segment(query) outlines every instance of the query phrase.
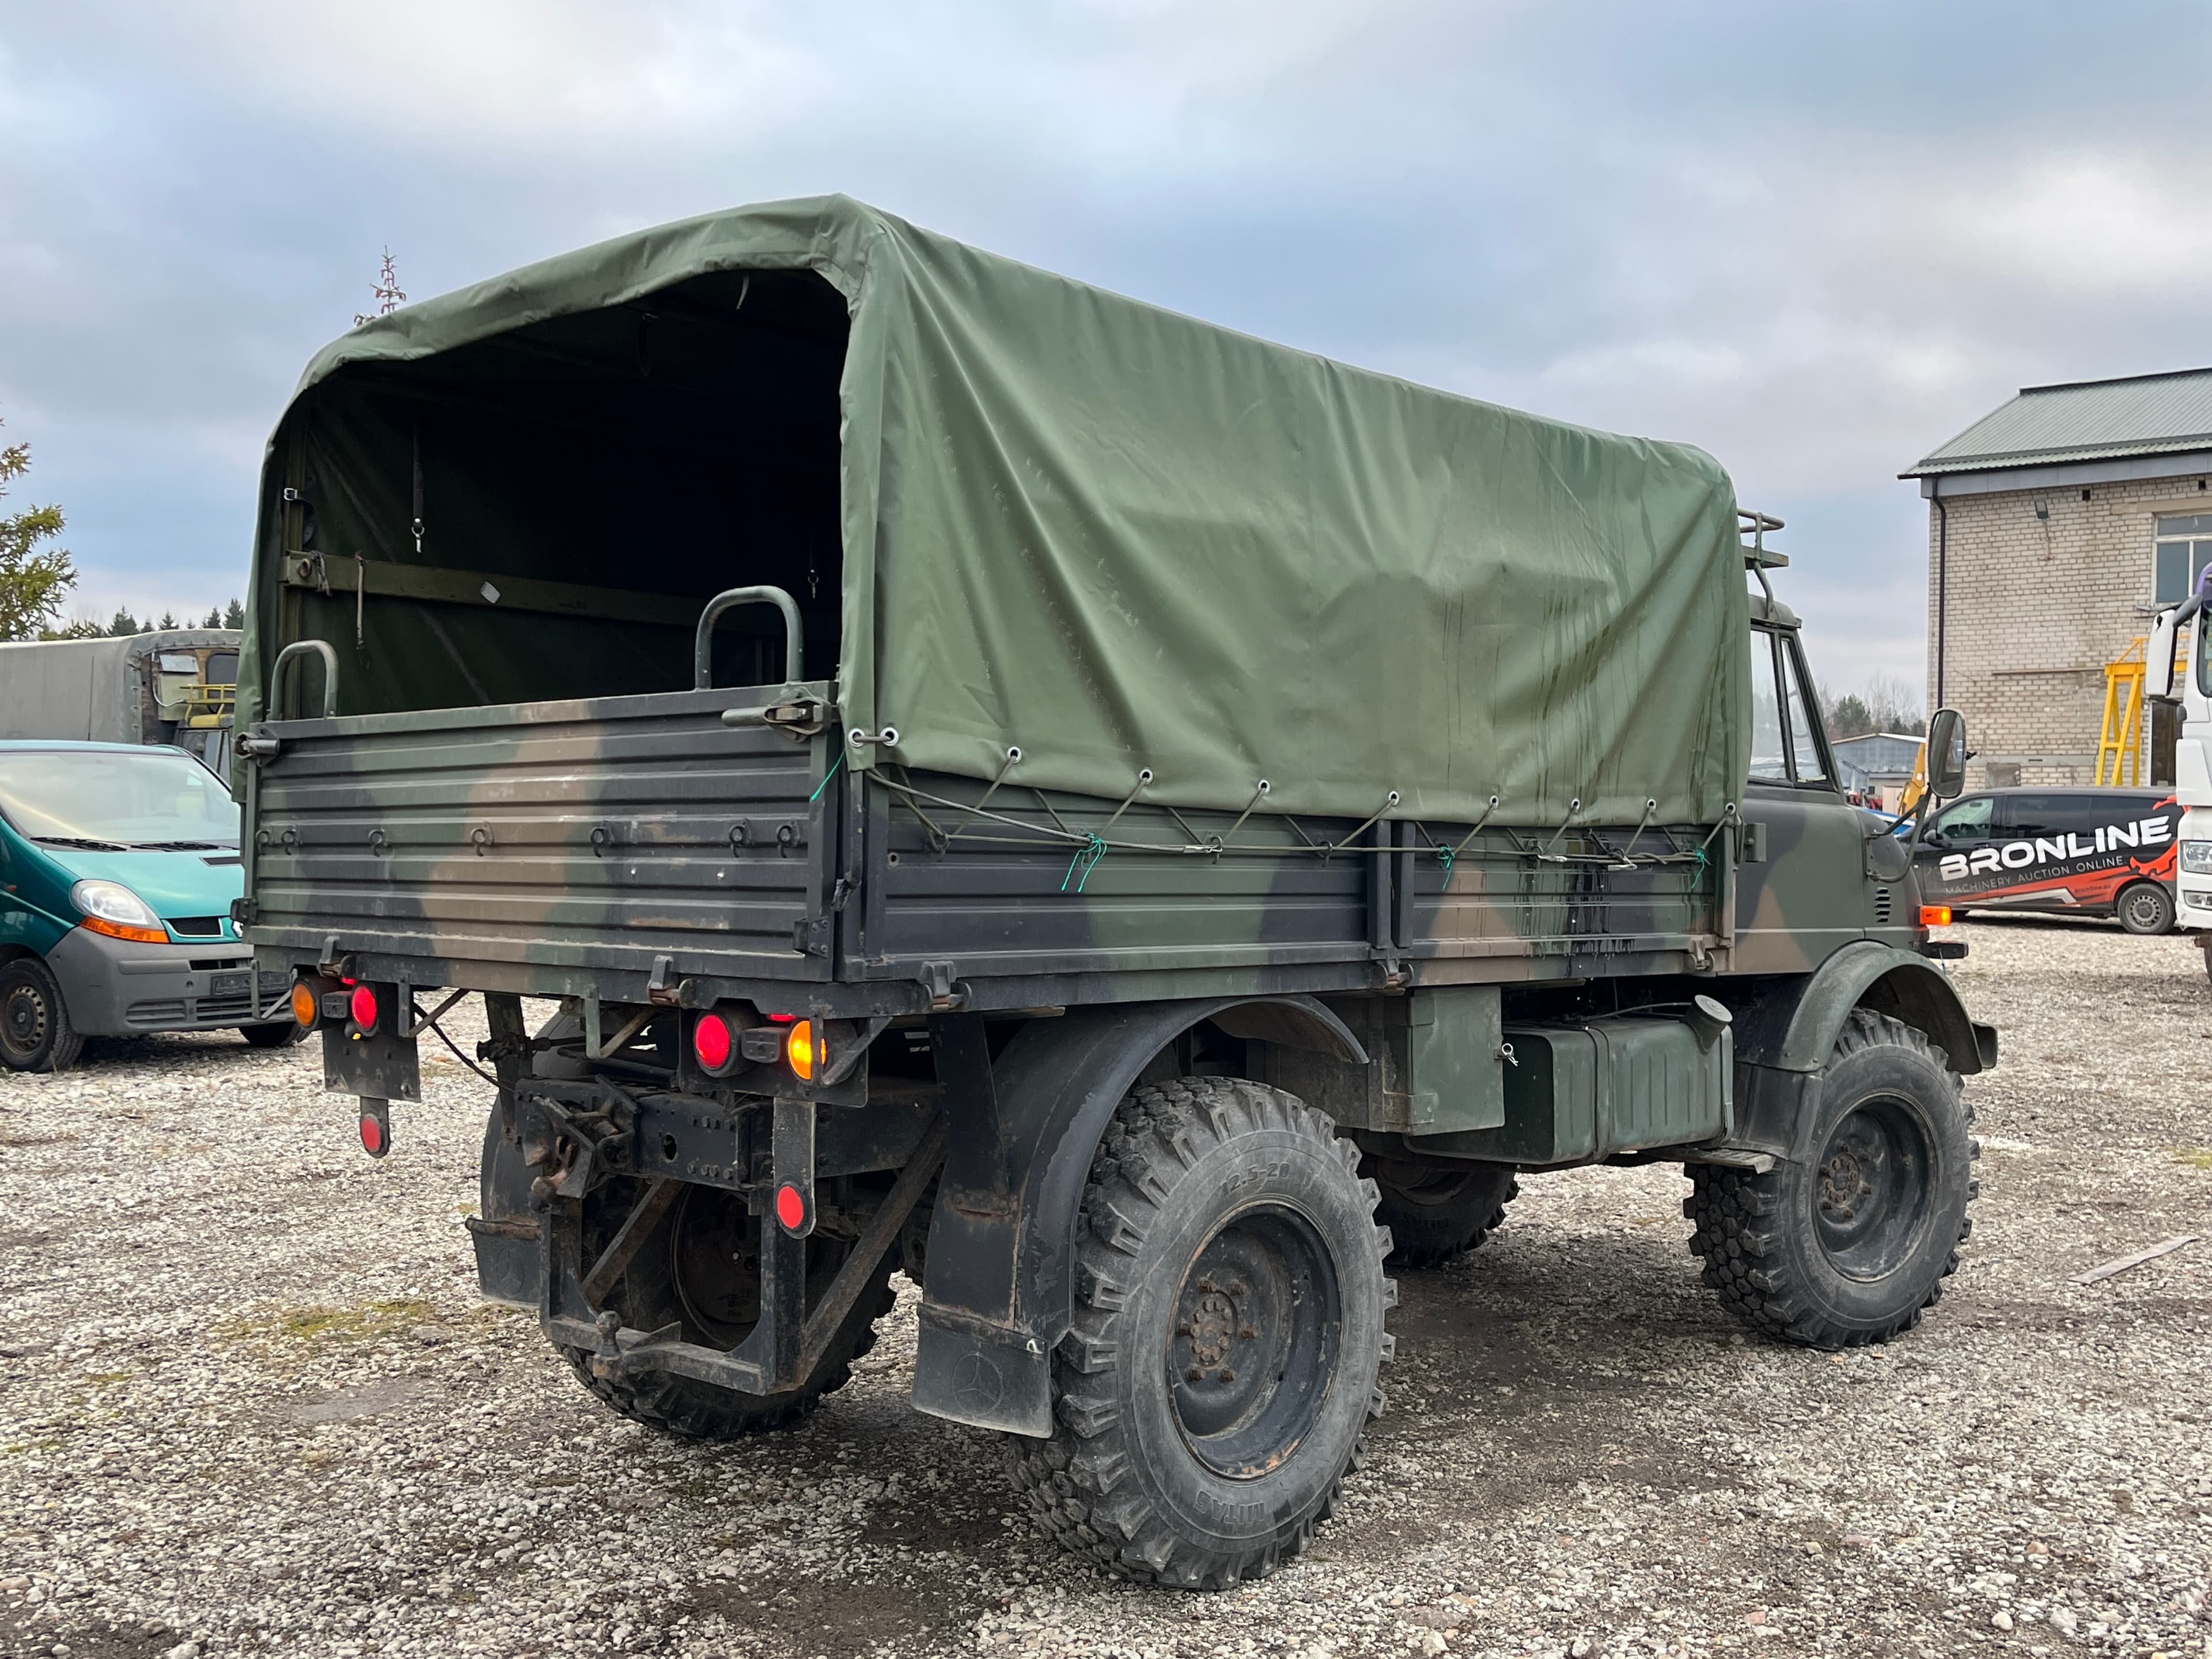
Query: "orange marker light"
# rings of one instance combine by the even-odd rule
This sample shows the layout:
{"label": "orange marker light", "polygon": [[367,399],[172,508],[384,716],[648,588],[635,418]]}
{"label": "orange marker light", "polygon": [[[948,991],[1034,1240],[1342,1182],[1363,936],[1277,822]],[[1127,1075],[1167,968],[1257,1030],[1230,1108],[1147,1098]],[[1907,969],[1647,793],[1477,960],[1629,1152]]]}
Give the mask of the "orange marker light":
{"label": "orange marker light", "polygon": [[319,1022],[319,1006],[314,988],[305,981],[295,981],[290,994],[290,1005],[295,1023],[302,1026],[313,1028]]}
{"label": "orange marker light", "polygon": [[1953,924],[1953,908],[1947,905],[1924,905],[1920,908],[1919,923],[1922,927],[1944,927]]}
{"label": "orange marker light", "polygon": [[799,1018],[791,1025],[786,1041],[786,1058],[793,1073],[802,1080],[812,1081],[821,1056],[817,1044],[814,1028],[811,1020]]}

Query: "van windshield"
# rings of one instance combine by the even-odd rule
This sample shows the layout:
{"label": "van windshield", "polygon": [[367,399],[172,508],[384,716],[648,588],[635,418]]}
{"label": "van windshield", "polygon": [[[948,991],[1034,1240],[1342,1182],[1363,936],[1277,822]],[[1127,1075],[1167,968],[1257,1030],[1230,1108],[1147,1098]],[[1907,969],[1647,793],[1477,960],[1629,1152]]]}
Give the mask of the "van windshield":
{"label": "van windshield", "polygon": [[35,750],[0,752],[0,813],[23,836],[43,844],[100,849],[191,850],[235,848],[239,836],[240,811],[216,776],[188,756],[159,750]]}

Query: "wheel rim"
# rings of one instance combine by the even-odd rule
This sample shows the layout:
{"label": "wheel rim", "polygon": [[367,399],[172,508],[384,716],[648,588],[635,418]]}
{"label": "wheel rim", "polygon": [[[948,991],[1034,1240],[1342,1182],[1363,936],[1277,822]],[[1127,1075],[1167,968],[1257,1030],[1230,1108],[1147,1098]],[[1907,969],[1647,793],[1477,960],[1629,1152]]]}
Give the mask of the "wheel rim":
{"label": "wheel rim", "polygon": [[1215,1232],[1188,1268],[1177,1297],[1166,1358],[1170,1399],[1179,1433],[1194,1456],[1212,1472],[1233,1479],[1257,1479],[1287,1462],[1313,1428],[1334,1376],[1341,1327],[1341,1294],[1334,1263],[1318,1231],[1304,1216],[1285,1207],[1267,1205],[1240,1212]]}
{"label": "wheel rim", "polygon": [[51,1013],[39,986],[26,978],[16,978],[0,987],[0,1045],[12,1059],[27,1061],[44,1048],[51,1023]]}
{"label": "wheel rim", "polygon": [[1823,1249],[1837,1269],[1849,1278],[1872,1281],[1893,1271],[1910,1255],[1928,1220],[1935,1162],[1926,1127],[1911,1103],[1898,1096],[1877,1096],[1863,1102],[1838,1124],[1814,1170],[1815,1229]]}
{"label": "wheel rim", "polygon": [[2161,896],[2150,889],[2138,888],[2129,895],[2126,902],[2127,919],[2141,930],[2147,931],[2155,928],[2162,919],[2163,904]]}

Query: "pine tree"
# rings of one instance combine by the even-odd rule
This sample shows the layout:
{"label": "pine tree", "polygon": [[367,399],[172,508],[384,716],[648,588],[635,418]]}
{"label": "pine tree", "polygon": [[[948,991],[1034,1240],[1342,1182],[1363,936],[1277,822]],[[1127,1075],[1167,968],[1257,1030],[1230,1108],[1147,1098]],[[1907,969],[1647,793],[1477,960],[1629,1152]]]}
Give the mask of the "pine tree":
{"label": "pine tree", "polygon": [[[59,534],[66,521],[60,507],[32,506],[12,514],[0,515],[0,641],[34,639],[58,617],[64,594],[76,585],[77,577],[67,550],[39,550],[39,544]],[[8,484],[25,476],[30,466],[30,449],[26,442],[0,447],[0,497],[5,497]]]}
{"label": "pine tree", "polygon": [[211,606],[206,618],[201,626],[211,629],[219,629],[222,626],[222,611],[220,606]]}
{"label": "pine tree", "polygon": [[394,258],[387,246],[384,251],[379,279],[371,286],[377,305],[373,313],[356,313],[354,319],[355,325],[359,326],[394,311],[405,301],[407,295],[398,286]]}
{"label": "pine tree", "polygon": [[126,608],[118,606],[106,630],[109,636],[115,637],[132,635],[144,630]]}
{"label": "pine tree", "polygon": [[222,626],[233,629],[243,629],[246,621],[245,609],[240,599],[234,598],[228,603],[223,616]]}

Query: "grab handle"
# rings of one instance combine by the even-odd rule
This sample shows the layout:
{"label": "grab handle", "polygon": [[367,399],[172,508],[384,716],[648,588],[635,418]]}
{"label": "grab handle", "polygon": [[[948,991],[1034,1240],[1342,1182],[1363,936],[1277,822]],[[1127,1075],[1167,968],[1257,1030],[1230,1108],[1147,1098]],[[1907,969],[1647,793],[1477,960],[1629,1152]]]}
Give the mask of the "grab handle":
{"label": "grab handle", "polygon": [[283,674],[287,665],[311,653],[320,657],[325,674],[322,716],[329,719],[336,714],[337,662],[334,649],[327,641],[317,638],[296,641],[282,648],[270,670],[270,707],[273,717],[283,687]]}
{"label": "grab handle", "polygon": [[794,598],[786,590],[774,586],[752,586],[726,590],[709,600],[698,622],[695,641],[695,689],[704,690],[711,686],[712,635],[715,623],[724,612],[742,605],[772,604],[782,613],[787,637],[786,681],[795,684],[803,680],[801,619]]}

